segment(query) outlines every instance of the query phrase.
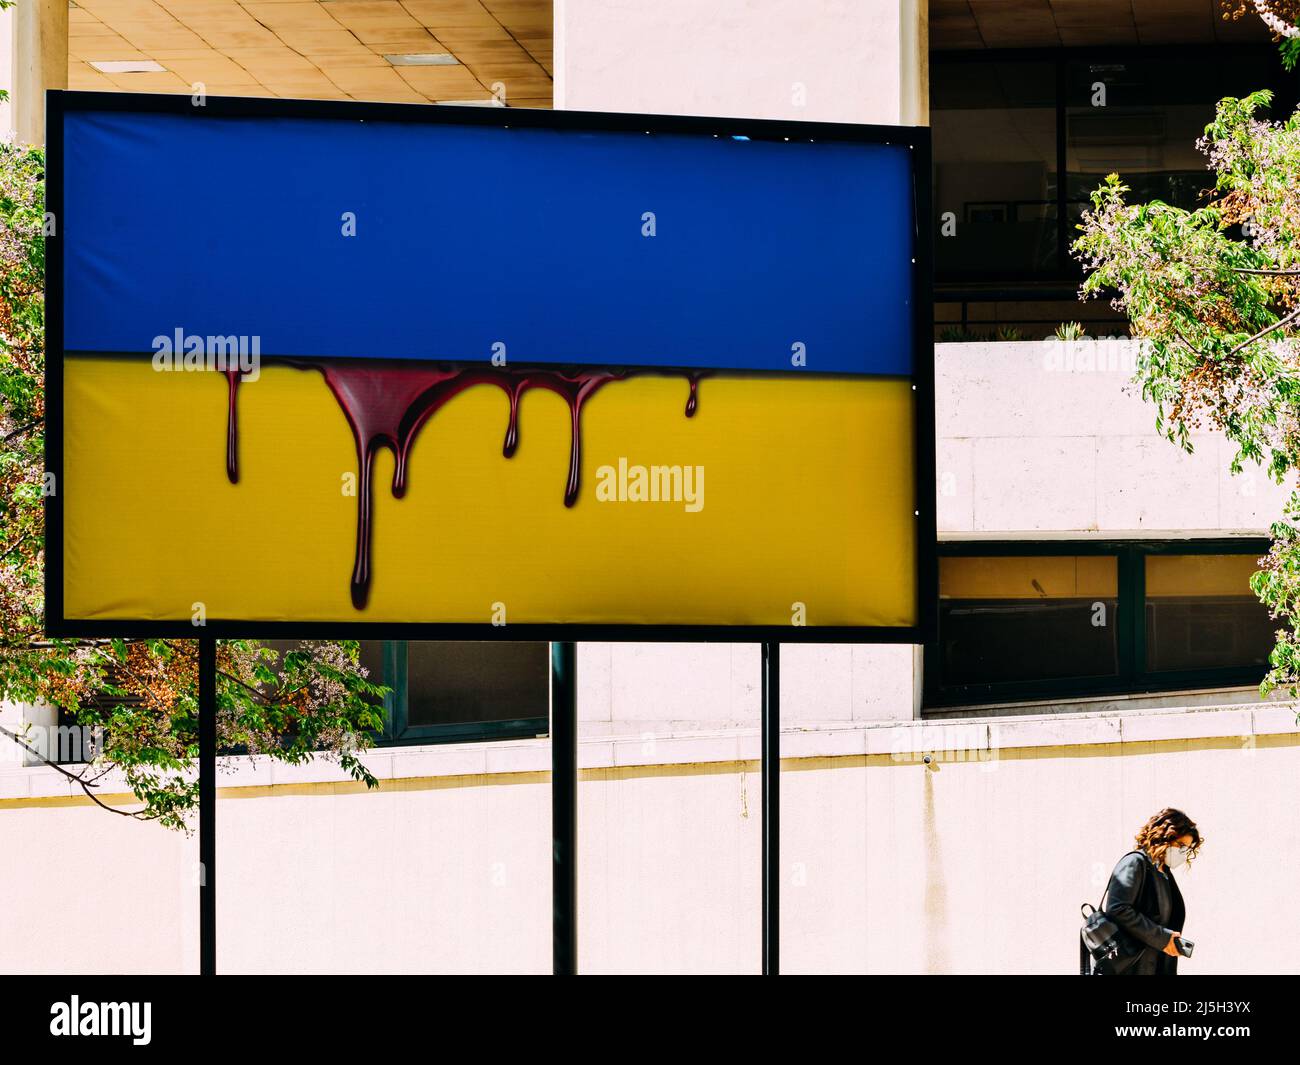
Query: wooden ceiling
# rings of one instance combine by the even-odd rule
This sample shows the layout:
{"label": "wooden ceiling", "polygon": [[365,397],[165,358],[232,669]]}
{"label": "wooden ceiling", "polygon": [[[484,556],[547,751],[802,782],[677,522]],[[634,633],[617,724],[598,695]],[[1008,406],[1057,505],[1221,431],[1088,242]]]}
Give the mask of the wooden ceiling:
{"label": "wooden ceiling", "polygon": [[[552,107],[553,41],[551,0],[75,0],[69,4],[69,88],[189,93],[201,82],[205,94],[409,102],[492,101],[495,96],[511,106]],[[92,63],[143,65],[151,61],[164,69],[142,72],[100,71]],[[449,54],[455,59],[404,61],[401,56]]]}

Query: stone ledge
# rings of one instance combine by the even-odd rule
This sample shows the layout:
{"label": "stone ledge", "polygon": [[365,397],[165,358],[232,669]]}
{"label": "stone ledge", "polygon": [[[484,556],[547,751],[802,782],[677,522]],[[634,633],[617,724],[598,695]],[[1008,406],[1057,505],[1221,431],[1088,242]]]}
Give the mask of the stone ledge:
{"label": "stone ledge", "polygon": [[[782,730],[783,759],[835,758],[892,755],[911,760],[926,754],[984,755],[997,750],[1300,734],[1293,703],[1272,703],[1254,707],[1235,705],[1005,717],[793,727]],[[549,751],[545,738],[372,750],[363,756],[364,763],[380,780],[446,777],[477,777],[549,772]],[[759,729],[747,727],[722,730],[591,737],[579,742],[579,765],[583,770],[756,761],[759,757]],[[335,764],[322,758],[297,766],[280,764],[264,756],[221,759],[218,786],[224,789],[349,782],[351,778]],[[0,801],[75,796],[81,790],[49,766],[0,769]],[[108,796],[125,790],[118,774],[105,776],[98,793]]]}

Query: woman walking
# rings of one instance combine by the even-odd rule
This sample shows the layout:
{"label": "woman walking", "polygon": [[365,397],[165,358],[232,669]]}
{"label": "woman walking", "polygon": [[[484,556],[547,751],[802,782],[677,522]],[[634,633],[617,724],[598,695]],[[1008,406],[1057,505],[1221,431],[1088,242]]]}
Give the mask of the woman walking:
{"label": "woman walking", "polygon": [[1202,838],[1195,823],[1181,810],[1166,807],[1150,818],[1135,837],[1136,848],[1120,859],[1110,877],[1104,903],[1105,912],[1123,932],[1130,936],[1140,950],[1125,971],[1126,975],[1177,975],[1179,948],[1186,916],[1183,898],[1173,874],[1174,870],[1196,856],[1202,844]]}

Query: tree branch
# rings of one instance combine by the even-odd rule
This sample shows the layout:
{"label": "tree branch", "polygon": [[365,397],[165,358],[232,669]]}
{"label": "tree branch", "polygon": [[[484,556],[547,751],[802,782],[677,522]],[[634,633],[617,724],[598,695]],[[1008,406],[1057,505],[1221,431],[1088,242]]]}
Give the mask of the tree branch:
{"label": "tree branch", "polygon": [[[1281,318],[1235,346],[1223,355],[1223,359],[1233,358],[1246,348],[1274,332],[1300,319],[1300,306]],[[1182,343],[1197,357],[1208,360],[1214,358],[1191,343],[1176,327],[1173,332]]]}
{"label": "tree branch", "polygon": [[0,725],[0,734],[4,735],[30,754],[39,759],[44,764],[76,783],[95,804],[110,812],[135,819],[142,819],[143,809],[139,811],[124,810],[104,803],[92,790],[94,785],[89,783],[80,775],[68,770],[61,765],[53,761],[29,744],[17,734],[6,727]]}
{"label": "tree branch", "polygon": [[1277,321],[1231,349],[1225,357],[1232,357],[1250,345],[1281,328],[1300,318],[1300,308],[1296,308]]}
{"label": "tree branch", "polygon": [[33,429],[40,425],[40,421],[34,420],[18,427],[1,437],[0,442],[7,443]]}
{"label": "tree branch", "polygon": [[307,690],[309,685],[304,684],[290,691],[279,691],[269,694],[246,682],[240,678],[222,670],[218,670],[218,675],[231,681],[245,689],[268,706],[274,706],[287,701],[289,697]]}

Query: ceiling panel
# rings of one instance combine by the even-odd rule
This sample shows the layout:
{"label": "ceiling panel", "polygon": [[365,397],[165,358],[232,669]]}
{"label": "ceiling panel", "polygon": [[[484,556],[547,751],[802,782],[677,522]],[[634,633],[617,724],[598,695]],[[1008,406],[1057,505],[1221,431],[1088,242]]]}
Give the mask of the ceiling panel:
{"label": "ceiling panel", "polygon": [[1052,10],[1048,0],[972,0],[970,5],[977,22],[981,37],[987,47],[997,48],[1049,46],[1059,44],[1060,40]]}

